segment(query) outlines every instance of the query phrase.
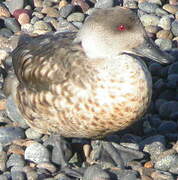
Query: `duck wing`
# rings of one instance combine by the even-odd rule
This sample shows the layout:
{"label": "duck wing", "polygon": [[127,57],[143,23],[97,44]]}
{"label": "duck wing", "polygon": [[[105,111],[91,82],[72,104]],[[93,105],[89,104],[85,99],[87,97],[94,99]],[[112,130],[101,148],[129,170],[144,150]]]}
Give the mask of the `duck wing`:
{"label": "duck wing", "polygon": [[54,84],[64,83],[66,81],[70,78],[76,79],[79,72],[81,75],[83,60],[86,59],[85,53],[84,53],[80,44],[74,44],[73,41],[77,33],[59,33],[54,35],[48,34],[50,35],[43,35],[36,37],[32,37],[24,36],[20,38],[17,48],[12,52],[12,58],[14,69],[20,84],[29,89],[37,91],[45,90],[49,90],[50,86]]}

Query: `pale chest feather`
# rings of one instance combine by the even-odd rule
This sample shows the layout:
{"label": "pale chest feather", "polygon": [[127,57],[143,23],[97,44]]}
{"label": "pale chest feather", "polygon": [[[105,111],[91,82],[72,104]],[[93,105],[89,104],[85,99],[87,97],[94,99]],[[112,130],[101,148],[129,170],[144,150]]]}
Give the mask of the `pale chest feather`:
{"label": "pale chest feather", "polygon": [[127,55],[123,55],[106,64],[93,64],[95,73],[87,74],[85,77],[79,76],[77,81],[75,78],[61,84],[52,84],[49,92],[31,92],[24,89],[21,91],[19,96],[23,96],[25,98],[20,98],[20,104],[24,104],[20,108],[24,114],[30,126],[36,127],[37,130],[45,133],[56,132],[67,137],[84,137],[88,138],[107,135],[106,134],[125,128],[131,124],[141,116],[142,116],[149,104],[151,96],[151,86],[152,84],[150,75],[145,65],[132,57]]}

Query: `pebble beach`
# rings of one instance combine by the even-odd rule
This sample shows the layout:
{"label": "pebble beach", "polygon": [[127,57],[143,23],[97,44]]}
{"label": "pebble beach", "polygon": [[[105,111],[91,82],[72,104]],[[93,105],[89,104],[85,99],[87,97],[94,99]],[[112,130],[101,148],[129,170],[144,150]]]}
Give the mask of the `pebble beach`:
{"label": "pebble beach", "polygon": [[[74,0],[70,1],[66,0],[0,0],[0,180],[106,180],[178,180],[178,0],[85,0]],[[147,112],[134,128],[123,133],[117,133],[107,138],[112,141],[115,148],[121,150],[121,155],[127,169],[119,169],[108,155],[102,148],[99,140],[93,140],[90,147],[88,141],[81,139],[70,139],[64,142],[65,156],[69,163],[75,168],[80,170],[83,177],[77,178],[71,177],[60,171],[60,157],[52,140],[46,135],[38,133],[28,126],[24,120],[16,110],[16,105],[12,102],[12,97],[7,95],[4,91],[4,86],[7,76],[13,75],[13,69],[11,53],[17,45],[20,35],[27,34],[34,36],[55,32],[77,32],[83,24],[85,20],[93,11],[97,11],[97,8],[110,8],[108,7],[123,6],[133,9],[138,15],[145,29],[148,34],[160,49],[167,52],[176,58],[175,62],[165,66],[147,59],[146,64],[152,76],[153,84],[153,94],[151,104]],[[130,154],[121,149],[120,145],[135,150]],[[88,159],[85,158],[83,152],[89,156]]]}

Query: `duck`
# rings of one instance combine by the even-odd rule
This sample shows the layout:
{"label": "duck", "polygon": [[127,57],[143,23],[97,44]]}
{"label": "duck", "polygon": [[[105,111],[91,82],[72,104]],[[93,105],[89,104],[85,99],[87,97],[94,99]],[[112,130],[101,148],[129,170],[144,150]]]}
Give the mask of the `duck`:
{"label": "duck", "polygon": [[141,118],[147,110],[151,101],[152,93],[152,81],[150,73],[143,59],[146,57],[162,64],[167,64],[173,62],[173,57],[167,53],[160,50],[148,36],[137,14],[130,9],[119,6],[105,9],[96,9],[86,20],[78,33],[69,32],[48,34],[35,37],[31,37],[21,38],[17,47],[12,53],[12,60],[14,69],[17,79],[16,87],[13,93],[14,100],[21,114],[29,126],[41,133],[46,134],[58,134],[62,137],[69,138],[74,137],[78,138],[97,139],[122,130],[130,126]]}

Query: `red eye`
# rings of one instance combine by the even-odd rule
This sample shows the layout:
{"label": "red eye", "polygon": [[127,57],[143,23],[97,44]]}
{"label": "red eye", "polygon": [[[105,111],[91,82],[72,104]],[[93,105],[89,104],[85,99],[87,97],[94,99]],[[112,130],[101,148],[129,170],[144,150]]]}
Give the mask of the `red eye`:
{"label": "red eye", "polygon": [[119,25],[117,28],[118,31],[125,31],[126,29],[125,25]]}

